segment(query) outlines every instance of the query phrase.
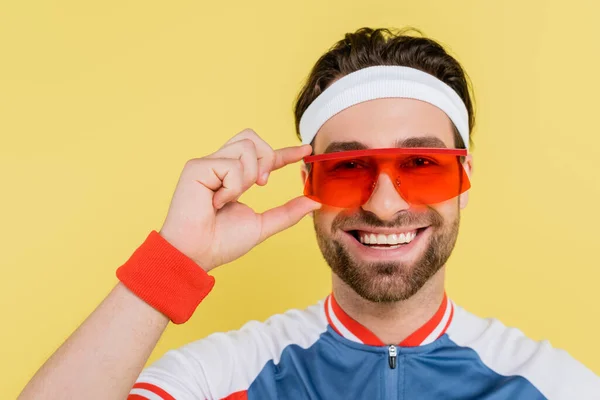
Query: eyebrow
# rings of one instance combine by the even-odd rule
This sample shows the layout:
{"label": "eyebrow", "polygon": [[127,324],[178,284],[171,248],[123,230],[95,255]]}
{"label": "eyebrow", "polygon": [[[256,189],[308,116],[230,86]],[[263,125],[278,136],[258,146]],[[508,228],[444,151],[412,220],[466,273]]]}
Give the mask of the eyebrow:
{"label": "eyebrow", "polygon": [[[419,137],[412,137],[404,139],[400,139],[395,142],[394,147],[414,148],[416,147],[439,148],[447,148],[446,144],[439,138],[432,136],[421,136]],[[337,141],[329,143],[323,154],[343,151],[362,150],[369,149],[369,147],[363,143],[358,141],[354,141],[344,142]]]}
{"label": "eyebrow", "polygon": [[344,142],[336,141],[330,143],[325,150],[324,153],[330,153],[344,151],[361,150],[368,149],[368,146],[360,142],[356,141]]}
{"label": "eyebrow", "polygon": [[423,136],[419,137],[412,137],[405,139],[395,141],[395,147],[417,147],[440,148],[447,148],[446,144],[440,139],[434,136]]}

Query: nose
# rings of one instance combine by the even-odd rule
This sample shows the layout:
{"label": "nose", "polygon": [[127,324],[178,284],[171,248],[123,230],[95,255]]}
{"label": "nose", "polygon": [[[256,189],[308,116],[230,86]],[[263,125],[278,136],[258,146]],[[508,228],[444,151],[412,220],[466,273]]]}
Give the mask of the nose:
{"label": "nose", "polygon": [[398,212],[409,209],[410,205],[402,198],[396,188],[396,183],[391,179],[389,175],[385,173],[381,173],[378,177],[375,187],[368,201],[362,207],[365,211],[369,211],[377,215],[382,220],[391,220]]}

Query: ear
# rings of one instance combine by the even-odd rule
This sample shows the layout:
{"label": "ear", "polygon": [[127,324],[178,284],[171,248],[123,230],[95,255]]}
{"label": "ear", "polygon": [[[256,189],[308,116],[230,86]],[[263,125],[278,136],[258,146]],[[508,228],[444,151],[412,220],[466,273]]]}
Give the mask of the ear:
{"label": "ear", "polygon": [[[473,159],[472,154],[468,154],[465,159],[463,166],[470,181],[473,173]],[[469,198],[469,190],[466,191],[459,196],[459,205],[461,210],[465,208],[467,206]]]}
{"label": "ear", "polygon": [[305,163],[302,163],[301,166],[301,174],[302,184],[305,185],[308,177],[308,171],[307,167]]}
{"label": "ear", "polygon": [[[306,184],[306,181],[308,177],[308,169],[306,164],[302,162],[301,167],[301,177],[303,186],[307,185]],[[312,219],[314,216],[314,211],[311,211],[309,214]]]}

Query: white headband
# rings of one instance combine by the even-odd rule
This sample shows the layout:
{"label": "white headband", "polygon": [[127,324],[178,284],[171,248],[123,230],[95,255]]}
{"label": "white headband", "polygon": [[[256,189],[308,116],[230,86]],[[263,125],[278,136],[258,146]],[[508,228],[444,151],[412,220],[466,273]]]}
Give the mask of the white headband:
{"label": "white headband", "polygon": [[375,66],[358,70],[343,77],[332,84],[313,101],[301,117],[299,128],[303,144],[310,144],[323,124],[332,117],[343,110],[359,103],[382,98],[409,98],[423,101],[431,104],[442,110],[454,123],[468,150],[469,144],[469,132],[468,113],[466,107],[460,97],[450,86],[428,73],[412,68],[400,66]]}

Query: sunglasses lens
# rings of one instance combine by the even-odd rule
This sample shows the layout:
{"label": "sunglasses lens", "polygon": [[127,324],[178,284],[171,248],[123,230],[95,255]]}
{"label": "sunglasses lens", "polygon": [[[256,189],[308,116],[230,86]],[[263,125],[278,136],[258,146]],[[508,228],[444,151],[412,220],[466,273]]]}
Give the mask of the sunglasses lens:
{"label": "sunglasses lens", "polygon": [[470,188],[470,182],[463,166],[458,156],[441,154],[429,155],[424,154],[405,157],[396,161],[396,174],[397,190],[404,199],[411,204],[418,205],[429,205],[439,203],[456,197]]}
{"label": "sunglasses lens", "polygon": [[366,203],[370,197],[377,181],[379,174],[386,173],[396,185],[397,192],[409,203],[415,205],[429,205],[445,201],[457,196],[470,188],[470,182],[458,156],[451,154],[403,154],[395,156],[384,155],[320,161],[316,161],[310,164],[311,168],[306,184],[304,194],[309,197],[323,204],[335,207],[346,208],[358,207]]}
{"label": "sunglasses lens", "polygon": [[315,162],[311,164],[311,170],[305,186],[305,195],[323,204],[343,208],[357,207],[367,202],[372,192],[377,174],[377,169],[376,165],[372,165],[369,158],[363,158],[359,159],[339,160],[331,160]]}

